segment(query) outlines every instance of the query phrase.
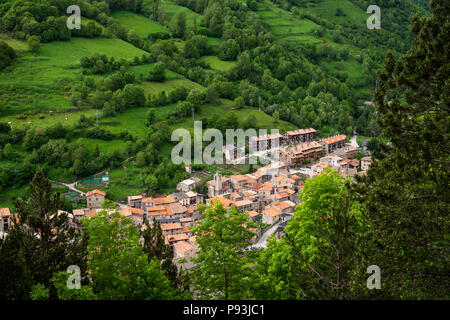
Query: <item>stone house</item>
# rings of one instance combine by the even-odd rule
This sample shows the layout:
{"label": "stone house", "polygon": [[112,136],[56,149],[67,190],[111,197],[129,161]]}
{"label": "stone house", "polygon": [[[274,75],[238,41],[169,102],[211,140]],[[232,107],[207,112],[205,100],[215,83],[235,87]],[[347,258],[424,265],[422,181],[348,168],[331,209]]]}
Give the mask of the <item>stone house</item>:
{"label": "stone house", "polygon": [[103,202],[104,202],[106,195],[106,193],[100,190],[95,190],[87,192],[86,196],[87,202],[87,207],[92,208],[101,208]]}

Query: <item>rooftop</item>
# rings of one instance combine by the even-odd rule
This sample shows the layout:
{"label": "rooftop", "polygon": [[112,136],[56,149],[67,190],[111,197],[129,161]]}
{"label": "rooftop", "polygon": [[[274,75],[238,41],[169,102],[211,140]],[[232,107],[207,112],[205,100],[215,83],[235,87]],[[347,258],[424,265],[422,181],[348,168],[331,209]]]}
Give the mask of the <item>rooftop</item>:
{"label": "rooftop", "polygon": [[249,200],[243,200],[235,202],[235,206],[238,207],[240,207],[253,204],[253,202]]}
{"label": "rooftop", "polygon": [[100,190],[96,189],[97,190],[88,191],[86,195],[88,197],[95,194],[99,195],[106,196],[106,193]]}
{"label": "rooftop", "polygon": [[180,182],[187,185],[189,185],[195,184],[195,181],[191,179],[187,179]]}
{"label": "rooftop", "polygon": [[0,208],[0,216],[2,217],[6,217],[10,216],[10,209],[8,208]]}
{"label": "rooftop", "polygon": [[323,143],[327,144],[331,144],[342,141],[345,141],[346,137],[346,135],[338,135],[331,137],[321,140]]}
{"label": "rooftop", "polygon": [[284,137],[282,135],[278,133],[273,133],[275,134],[268,134],[257,136],[251,137],[250,140],[253,141],[262,141],[267,140],[280,139]]}
{"label": "rooftop", "polygon": [[184,233],[179,233],[181,234],[169,235],[165,236],[165,238],[170,244],[170,242],[179,241],[185,241],[189,239],[189,237],[188,235]]}
{"label": "rooftop", "polygon": [[264,210],[264,214],[271,216],[277,216],[281,214],[281,212],[275,208],[274,207],[270,207]]}
{"label": "rooftop", "polygon": [[164,231],[176,229],[182,229],[182,227],[180,223],[170,223],[168,224],[162,225],[161,227],[162,231]]}
{"label": "rooftop", "polygon": [[180,252],[184,253],[188,251],[193,250],[197,251],[198,249],[190,243],[187,241],[179,241],[173,244],[174,249],[175,249]]}
{"label": "rooftop", "polygon": [[135,215],[142,215],[144,214],[144,210],[137,208],[128,207],[123,209],[119,212],[122,214],[127,215],[137,214]]}
{"label": "rooftop", "polygon": [[316,131],[316,130],[312,128],[309,128],[305,129],[298,129],[286,132],[287,135],[298,135],[302,134],[315,133]]}
{"label": "rooftop", "polygon": [[249,211],[248,212],[249,216],[252,217],[259,215],[259,213],[257,211],[253,210]]}

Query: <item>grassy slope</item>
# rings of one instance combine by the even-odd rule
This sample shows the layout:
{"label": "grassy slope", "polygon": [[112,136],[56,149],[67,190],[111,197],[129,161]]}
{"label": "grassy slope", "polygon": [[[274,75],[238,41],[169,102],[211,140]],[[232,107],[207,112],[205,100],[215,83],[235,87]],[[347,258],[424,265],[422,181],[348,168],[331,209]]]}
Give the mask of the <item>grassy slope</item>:
{"label": "grassy slope", "polygon": [[195,17],[197,20],[197,27],[201,26],[200,25],[202,16],[199,14],[185,7],[177,5],[174,3],[166,0],[161,2],[161,6],[165,11],[167,15],[168,21],[170,21],[175,14],[179,12],[184,12],[186,15],[186,22],[187,26],[193,26]]}
{"label": "grassy slope", "polygon": [[[344,71],[348,73],[349,78],[359,79],[364,78],[362,64],[354,58],[360,54],[360,49],[353,46],[344,39],[344,43],[334,43],[328,33],[323,37],[319,38],[312,31],[317,25],[313,21],[306,19],[301,19],[288,11],[282,9],[269,1],[266,0],[259,5],[257,13],[268,23],[274,35],[281,40],[286,40],[301,44],[316,44],[326,43],[336,47],[346,46],[349,50],[350,54],[349,58],[345,61],[331,61],[324,59],[320,59],[321,65],[331,72],[338,71]],[[319,3],[307,3],[306,10],[316,15],[340,25],[354,25],[361,28],[366,28],[365,22],[368,15],[348,0],[323,0]],[[367,96],[371,92],[368,87],[360,88],[354,93],[359,97]],[[341,8],[346,16],[335,16],[336,8]]]}
{"label": "grassy slope", "polygon": [[[74,122],[78,119],[80,113],[68,113],[63,111],[74,108],[64,95],[64,89],[55,84],[57,80],[66,77],[73,79],[81,72],[76,65],[81,57],[91,55],[96,52],[119,58],[131,59],[135,56],[141,56],[144,52],[119,39],[95,38],[97,39],[74,38],[67,42],[55,42],[43,45],[40,52],[35,56],[27,53],[15,62],[11,72],[0,73],[0,99],[7,99],[6,107],[0,109],[0,121],[12,121],[14,125],[23,125],[30,120],[32,125],[46,126],[58,121]],[[311,34],[311,30],[315,27],[315,23],[306,19],[301,20],[286,11],[279,9],[273,4],[266,2],[258,12],[270,25],[275,35],[281,39],[298,41],[323,42],[325,39],[318,39]],[[251,114],[255,115],[259,127],[265,128],[282,127],[289,130],[295,127],[291,124],[281,121],[277,126],[273,122],[273,118],[268,115],[253,108],[235,110],[232,102],[224,99],[221,104],[203,106],[200,113],[195,115],[195,119],[209,118],[215,114],[222,116],[230,111],[234,111],[241,122]],[[133,108],[113,118],[100,120],[100,126],[115,133],[127,130],[140,137],[145,137],[146,131],[144,120],[148,108]],[[113,183],[108,192],[115,199],[119,199],[128,194],[134,194],[143,190],[137,178],[141,169],[134,168],[130,169],[129,179],[125,181],[123,167],[110,171]],[[166,28],[136,14],[124,12],[113,13],[125,26],[135,29],[139,36],[144,37],[149,32]],[[162,83],[144,82],[141,85],[147,93],[155,94],[163,90],[168,91],[180,85],[192,87],[199,85],[167,69],[166,74],[168,80]],[[94,139],[81,139],[90,150],[99,145],[100,150],[125,150],[125,143],[119,140],[109,141]],[[197,16],[197,24],[201,22],[201,16],[188,9],[166,1],[161,4],[168,14],[169,20],[178,11],[186,12],[188,24],[194,22],[194,16]],[[48,116],[41,120],[35,116],[29,116],[27,120],[15,120],[15,114],[22,114],[27,109],[34,113],[51,110],[63,112],[52,117]],[[212,69],[220,71],[227,70],[235,63],[220,61],[215,55],[201,58],[209,63]],[[162,119],[176,108],[176,104],[155,108],[158,119]],[[129,68],[137,75],[148,73],[152,68],[151,64]],[[192,129],[192,118],[186,118],[173,125],[171,129],[182,127]],[[15,48],[26,51],[25,43],[2,36]],[[170,155],[171,147],[169,143],[161,148],[160,153],[165,156]],[[0,193],[0,203],[9,197],[11,191]],[[209,38],[210,43],[219,44],[221,39]],[[27,102],[28,95],[32,95],[36,101]],[[90,115],[96,114],[94,110],[82,110]],[[61,172],[56,170],[50,174],[55,177]],[[131,186],[131,190],[124,190],[127,184]]]}
{"label": "grassy slope", "polygon": [[201,60],[208,64],[209,65],[211,69],[219,71],[228,71],[233,68],[236,64],[235,62],[231,61],[224,61],[220,60],[217,56],[204,56],[199,60]]}
{"label": "grassy slope", "polygon": [[257,13],[262,17],[264,21],[268,23],[272,31],[277,38],[284,40],[288,40],[312,43],[321,43],[324,41],[308,34],[317,26],[313,21],[306,19],[300,19],[289,12],[278,7],[274,4],[266,0],[262,3],[259,4]]}
{"label": "grassy slope", "polygon": [[136,34],[140,37],[145,38],[151,33],[164,32],[171,33],[166,27],[155,22],[141,15],[126,11],[116,11],[112,13],[112,17],[118,19],[123,26],[127,28],[135,30]]}

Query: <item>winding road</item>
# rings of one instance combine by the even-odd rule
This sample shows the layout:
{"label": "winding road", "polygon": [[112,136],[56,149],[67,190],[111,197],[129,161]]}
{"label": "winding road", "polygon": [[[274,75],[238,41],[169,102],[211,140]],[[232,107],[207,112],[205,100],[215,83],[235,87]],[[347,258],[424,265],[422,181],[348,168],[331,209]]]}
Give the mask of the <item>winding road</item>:
{"label": "winding road", "polygon": [[280,223],[280,221],[272,226],[263,233],[258,241],[250,247],[257,248],[266,248],[268,238],[273,234],[274,234],[278,227]]}
{"label": "winding road", "polygon": [[[56,181],[50,181],[53,182],[53,183],[62,185],[66,187],[70,190],[75,192],[79,194],[83,197],[85,196],[85,193],[83,191],[76,189],[75,185],[78,183],[77,181],[73,183],[69,184],[64,183]],[[127,205],[122,204],[116,201],[115,200],[116,205],[121,209],[123,209],[127,207]]]}

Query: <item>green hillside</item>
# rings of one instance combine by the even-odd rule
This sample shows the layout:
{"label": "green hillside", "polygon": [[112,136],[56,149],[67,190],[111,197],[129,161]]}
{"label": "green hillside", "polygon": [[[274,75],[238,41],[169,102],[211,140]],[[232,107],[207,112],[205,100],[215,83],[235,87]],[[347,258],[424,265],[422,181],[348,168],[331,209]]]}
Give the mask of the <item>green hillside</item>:
{"label": "green hillside", "polygon": [[[376,73],[384,58],[387,45],[400,52],[409,45],[408,23],[413,10],[422,10],[406,1],[401,2],[409,11],[394,23],[389,14],[384,20],[383,30],[366,30],[365,21],[368,16],[364,8],[366,2],[361,0],[273,1],[230,1],[228,7],[221,1],[195,3],[183,0],[154,2],[149,0],[137,0],[134,4],[118,1],[85,1],[81,30],[67,30],[65,8],[55,6],[38,16],[35,1],[0,1],[0,44],[5,43],[15,51],[15,57],[6,61],[0,72],[0,123],[8,124],[0,134],[0,200],[4,206],[13,190],[20,192],[38,166],[43,167],[52,179],[71,182],[85,178],[108,168],[114,174],[108,196],[116,200],[124,198],[128,186],[131,194],[149,189],[147,177],[157,175],[158,184],[150,192],[170,191],[184,174],[183,166],[171,167],[168,160],[171,148],[170,133],[175,128],[192,128],[192,108],[196,120],[203,120],[205,127],[229,128],[251,126],[257,128],[276,128],[282,131],[303,127],[315,127],[323,136],[339,133],[351,134],[356,126],[365,136],[377,136],[379,131],[375,123],[373,108],[359,109],[364,101],[372,99]],[[13,153],[2,154],[7,144],[12,147]],[[27,23],[20,22],[24,12],[28,14]],[[131,169],[124,177],[124,163]],[[23,174],[15,174],[17,167]]]}

